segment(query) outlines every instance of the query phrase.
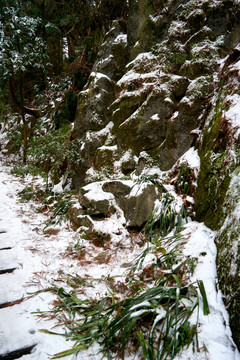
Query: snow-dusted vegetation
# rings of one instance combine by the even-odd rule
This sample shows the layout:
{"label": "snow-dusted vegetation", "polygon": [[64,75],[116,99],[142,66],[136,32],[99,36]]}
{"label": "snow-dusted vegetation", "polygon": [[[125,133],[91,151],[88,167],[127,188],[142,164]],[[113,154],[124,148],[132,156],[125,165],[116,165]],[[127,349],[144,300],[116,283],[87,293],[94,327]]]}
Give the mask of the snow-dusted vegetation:
{"label": "snow-dusted vegetation", "polygon": [[211,1],[207,0],[142,0],[54,1],[4,1],[0,6],[0,82],[3,90],[0,96],[1,123],[0,138],[1,163],[0,254],[0,359],[41,359],[66,357],[73,359],[215,360],[239,360],[239,203],[239,111],[240,105],[239,88],[239,28],[240,2],[224,0]]}

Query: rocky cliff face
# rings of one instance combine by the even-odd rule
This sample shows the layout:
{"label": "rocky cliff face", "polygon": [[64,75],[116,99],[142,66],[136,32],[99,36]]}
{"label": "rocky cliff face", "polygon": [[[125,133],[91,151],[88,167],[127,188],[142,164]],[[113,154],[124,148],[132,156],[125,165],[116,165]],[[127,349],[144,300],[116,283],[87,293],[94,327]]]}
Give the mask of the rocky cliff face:
{"label": "rocky cliff face", "polygon": [[[89,190],[86,185],[93,182],[108,179],[112,181],[106,183],[105,190],[113,195],[124,212],[132,226],[141,226],[146,218],[136,210],[134,218],[129,209],[140,209],[139,203],[143,204],[148,199],[153,199],[146,205],[148,216],[157,195],[150,185],[142,198],[136,198],[127,204],[123,198],[132,191],[129,183],[118,183],[117,179],[131,174],[140,175],[154,167],[168,172],[183,154],[193,146],[198,149],[201,160],[201,166],[196,193],[195,213],[198,219],[217,232],[216,241],[218,248],[218,265],[219,285],[223,292],[230,315],[231,323],[236,343],[240,346],[239,337],[240,329],[237,315],[240,311],[239,274],[240,259],[238,242],[240,233],[239,212],[239,123],[237,123],[240,99],[239,92],[240,50],[236,47],[240,41],[240,5],[239,1],[221,0],[130,0],[128,22],[115,21],[112,28],[106,36],[88,82],[84,89],[79,95],[77,113],[71,138],[81,138],[82,144],[79,150],[81,160],[73,178],[73,186],[82,188],[81,192],[83,208],[88,209]],[[98,203],[98,208],[91,209],[91,214],[106,214],[111,207],[109,204]],[[86,222],[89,210],[83,216]],[[188,175],[188,181],[196,179]]]}
{"label": "rocky cliff face", "polygon": [[240,346],[239,338],[240,328],[238,319],[240,308],[239,276],[240,268],[240,258],[239,243],[240,237],[239,206],[240,202],[239,181],[239,175],[240,135],[239,131],[240,119],[239,110],[240,98],[239,94],[240,82],[240,51],[237,47],[223,62],[218,75],[214,96],[211,100],[211,111],[207,117],[199,147],[199,153],[201,160],[201,170],[199,174],[195,206],[198,220],[204,221],[207,226],[217,231],[215,240],[218,248],[218,255],[217,259],[219,286],[223,292],[225,299],[225,303],[230,315],[230,321],[235,337],[236,343]]}

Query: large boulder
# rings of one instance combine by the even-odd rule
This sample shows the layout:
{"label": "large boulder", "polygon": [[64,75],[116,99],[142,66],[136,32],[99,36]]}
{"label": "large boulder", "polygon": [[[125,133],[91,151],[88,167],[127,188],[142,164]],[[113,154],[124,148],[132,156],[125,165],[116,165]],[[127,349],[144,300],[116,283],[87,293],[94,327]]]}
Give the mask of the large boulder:
{"label": "large boulder", "polygon": [[132,190],[126,199],[124,203],[123,209],[126,220],[129,227],[142,227],[148,219],[153,211],[155,202],[158,197],[158,192],[157,194],[156,187],[152,184],[144,184],[138,188],[137,184]]}
{"label": "large boulder", "polygon": [[117,180],[104,183],[103,190],[114,194],[116,201],[121,209],[123,210],[126,221],[127,227],[142,227],[149,217],[153,211],[155,202],[159,195],[156,188],[153,184],[149,183],[137,184],[130,181],[119,181]]}

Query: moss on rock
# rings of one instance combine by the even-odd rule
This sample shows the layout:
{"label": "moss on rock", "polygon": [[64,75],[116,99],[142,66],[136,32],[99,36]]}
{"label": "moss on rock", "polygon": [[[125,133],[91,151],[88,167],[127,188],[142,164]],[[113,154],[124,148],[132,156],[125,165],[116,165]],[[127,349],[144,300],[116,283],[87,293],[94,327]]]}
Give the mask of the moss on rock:
{"label": "moss on rock", "polygon": [[230,75],[226,78],[222,74],[219,80],[219,88],[215,98],[215,105],[210,114],[203,132],[202,140],[199,147],[199,153],[201,161],[201,169],[199,174],[195,200],[195,207],[197,220],[204,221],[206,225],[217,232],[215,240],[218,252],[217,257],[217,270],[219,283],[219,287],[223,294],[225,304],[229,313],[231,327],[234,340],[239,348],[240,346],[240,327],[238,319],[240,310],[240,281],[239,277],[240,265],[240,226],[239,215],[240,193],[239,177],[240,173],[240,163],[239,158],[240,154],[239,143],[240,138],[236,139],[235,132],[225,114],[229,107],[227,95],[238,90],[238,84],[235,78],[233,83]]}
{"label": "moss on rock", "polygon": [[223,116],[224,106],[221,99],[221,88],[214,108],[211,113],[208,127],[204,130],[203,137],[199,150],[199,153],[201,161],[201,170],[198,179],[198,183],[195,201],[196,203],[196,207],[197,219],[204,221],[206,225],[215,230],[219,229],[224,220],[224,203],[231,179],[231,167],[227,161],[229,151],[224,134],[223,121],[224,120]]}

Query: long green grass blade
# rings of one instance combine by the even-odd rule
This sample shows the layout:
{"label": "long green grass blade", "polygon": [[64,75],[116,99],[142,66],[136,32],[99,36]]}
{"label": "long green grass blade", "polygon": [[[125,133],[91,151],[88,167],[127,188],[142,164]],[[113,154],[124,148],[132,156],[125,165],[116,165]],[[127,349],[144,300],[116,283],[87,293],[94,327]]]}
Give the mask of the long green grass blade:
{"label": "long green grass blade", "polygon": [[[67,292],[63,287],[59,288],[55,287],[50,289],[60,298],[60,304],[53,309],[52,313],[61,319],[61,313],[68,330],[67,335],[68,339],[75,341],[75,345],[72,349],[55,354],[53,359],[76,354],[96,341],[109,360],[117,356],[124,358],[126,350],[134,346],[136,351],[141,350],[144,360],[164,360],[173,359],[183,348],[195,343],[198,349],[197,336],[197,326],[190,324],[189,320],[192,314],[199,305],[198,292],[195,285],[188,282],[189,274],[193,273],[196,260],[184,257],[181,252],[181,246],[186,240],[179,232],[185,219],[185,211],[183,207],[180,213],[176,214],[172,197],[166,196],[163,200],[163,207],[160,212],[153,213],[147,224],[148,241],[143,251],[135,260],[128,274],[128,286],[134,288],[123,295],[122,300],[120,296],[114,297],[114,293],[111,289],[111,296],[107,295],[98,301],[91,301],[87,299],[79,299],[74,290]],[[204,314],[209,313],[209,309],[205,289],[202,281],[198,281],[198,286],[203,299],[203,308]],[[155,260],[151,266],[145,264],[145,258],[149,253],[154,254]],[[163,236],[172,231],[171,235]],[[52,334],[56,333],[45,331]]]}
{"label": "long green grass blade", "polygon": [[205,288],[202,280],[198,280],[198,282],[197,282],[202,296],[203,302],[203,311],[204,315],[206,315],[210,314],[210,312],[207,298]]}

